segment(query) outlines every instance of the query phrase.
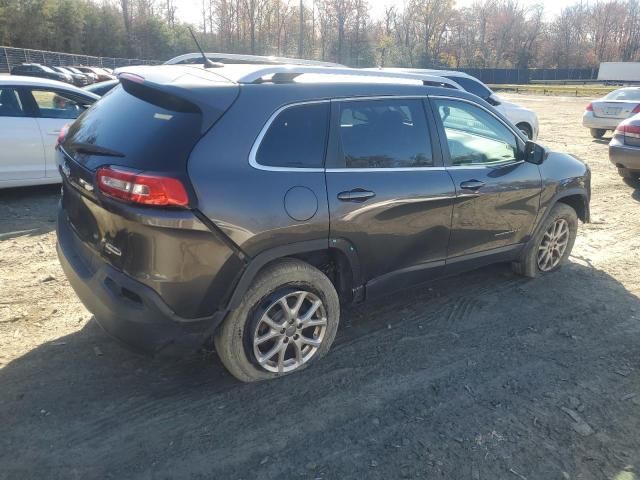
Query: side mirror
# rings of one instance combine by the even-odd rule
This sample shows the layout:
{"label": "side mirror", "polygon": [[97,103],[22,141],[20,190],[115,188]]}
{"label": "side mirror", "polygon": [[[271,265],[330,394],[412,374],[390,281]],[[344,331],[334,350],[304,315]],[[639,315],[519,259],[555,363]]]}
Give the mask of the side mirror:
{"label": "side mirror", "polygon": [[543,163],[546,157],[546,152],[545,148],[530,140],[526,142],[524,152],[524,161],[534,164],[539,165]]}

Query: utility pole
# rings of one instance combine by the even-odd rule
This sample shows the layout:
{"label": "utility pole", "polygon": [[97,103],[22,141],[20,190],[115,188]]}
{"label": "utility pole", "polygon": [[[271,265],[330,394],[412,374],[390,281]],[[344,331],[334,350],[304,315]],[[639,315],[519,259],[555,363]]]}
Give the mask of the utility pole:
{"label": "utility pole", "polygon": [[303,58],[304,36],[304,7],[303,0],[300,0],[300,6],[299,17],[300,21],[299,30],[299,37],[298,54],[298,58]]}

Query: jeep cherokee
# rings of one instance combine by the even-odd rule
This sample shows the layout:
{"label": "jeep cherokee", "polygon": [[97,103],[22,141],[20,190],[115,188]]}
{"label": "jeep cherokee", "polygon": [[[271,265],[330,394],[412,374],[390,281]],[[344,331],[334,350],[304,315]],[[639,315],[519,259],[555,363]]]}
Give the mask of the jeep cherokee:
{"label": "jeep cherokee", "polygon": [[131,68],[119,75],[120,84],[79,117],[59,139],[57,155],[64,184],[57,226],[59,259],[76,293],[106,331],[128,343],[153,353],[179,353],[200,347],[212,337],[223,364],[242,382],[268,379],[302,369],[328,352],[338,327],[341,306],[495,262],[512,262],[516,273],[531,277],[548,274],[563,265],[573,248],[579,220],[589,220],[590,174],[587,165],[567,154],[552,152],[526,139],[512,123],[479,97],[448,87],[440,78],[413,80],[410,74],[385,75],[369,72],[301,66],[229,65],[205,68],[193,64]]}

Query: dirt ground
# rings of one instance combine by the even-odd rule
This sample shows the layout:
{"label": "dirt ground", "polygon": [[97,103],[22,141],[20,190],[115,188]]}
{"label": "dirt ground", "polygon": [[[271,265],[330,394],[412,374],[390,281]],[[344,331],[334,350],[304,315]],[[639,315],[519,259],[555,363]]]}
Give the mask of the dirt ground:
{"label": "dirt ground", "polygon": [[591,165],[593,173],[592,223],[581,227],[571,263],[557,273],[531,281],[514,276],[506,265],[491,267],[345,311],[335,345],[325,360],[301,373],[267,383],[243,385],[226,373],[214,353],[180,361],[150,359],[132,353],[105,335],[75,297],[56,259],[54,222],[58,187],[0,191],[0,479],[154,479],[177,478],[212,479],[505,479],[588,479],[633,480],[640,476],[640,184],[624,183],[608,161],[606,141],[593,141],[579,121],[587,99],[509,95],[510,99],[537,110],[541,120],[541,143],[577,155]]}

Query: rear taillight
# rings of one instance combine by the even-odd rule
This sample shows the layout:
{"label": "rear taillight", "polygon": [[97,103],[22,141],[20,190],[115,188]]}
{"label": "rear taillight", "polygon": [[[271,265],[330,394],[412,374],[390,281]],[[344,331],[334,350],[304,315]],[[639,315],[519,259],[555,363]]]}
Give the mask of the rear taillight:
{"label": "rear taillight", "polygon": [[586,107],[586,111],[593,111],[593,107],[592,103],[589,103]]}
{"label": "rear taillight", "polygon": [[635,114],[640,113],[640,104],[639,104],[632,110],[632,114],[633,113]]}
{"label": "rear taillight", "polygon": [[57,147],[63,143],[65,139],[69,129],[69,124],[65,124],[59,131],[55,147],[57,148]]}
{"label": "rear taillight", "polygon": [[617,127],[615,131],[615,135],[620,135],[629,136],[635,138],[640,138],[640,125],[631,125],[627,124],[627,125],[622,124]]}
{"label": "rear taillight", "polygon": [[144,173],[135,173],[115,167],[104,167],[97,170],[96,182],[100,191],[108,196],[136,204],[160,206],[175,206],[186,207],[189,202],[188,195],[182,182],[176,178]]}

